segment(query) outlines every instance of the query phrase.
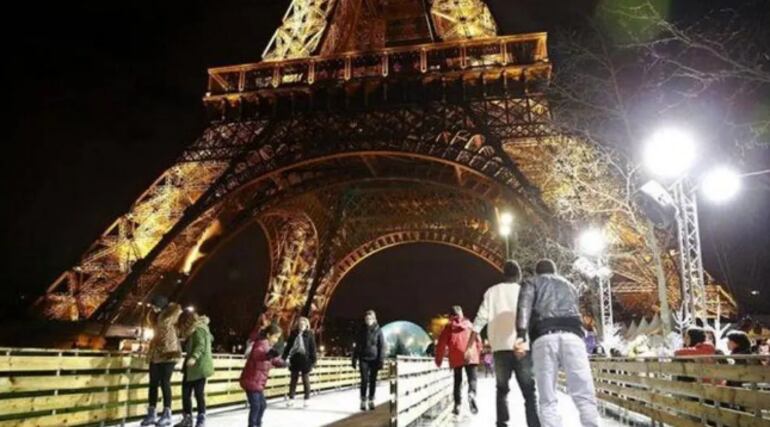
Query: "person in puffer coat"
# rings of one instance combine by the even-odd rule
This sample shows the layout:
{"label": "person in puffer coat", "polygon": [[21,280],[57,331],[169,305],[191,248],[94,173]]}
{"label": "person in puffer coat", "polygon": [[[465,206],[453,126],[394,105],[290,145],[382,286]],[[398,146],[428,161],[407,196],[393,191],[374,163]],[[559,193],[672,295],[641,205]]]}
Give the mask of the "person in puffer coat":
{"label": "person in puffer coat", "polygon": [[197,406],[197,416],[195,427],[204,427],[206,416],[205,389],[206,379],[214,374],[212,350],[213,337],[209,329],[209,318],[205,316],[200,316],[190,311],[185,311],[180,317],[178,325],[180,339],[185,340],[184,348],[186,355],[182,368],[183,375],[182,386],[183,420],[174,427],[193,427],[192,408],[192,395],[194,391]]}
{"label": "person in puffer coat", "polygon": [[[148,412],[140,425],[145,426],[156,425],[161,427],[170,426],[172,421],[171,405],[172,401],[171,379],[176,363],[181,357],[181,348],[177,332],[177,322],[183,310],[177,303],[170,303],[166,297],[158,295],[152,298],[150,305],[151,309],[147,316],[154,335],[149,344],[147,355],[149,362],[149,371]],[[156,419],[156,409],[159,386],[162,390],[164,408],[160,417]]]}
{"label": "person in puffer coat", "polygon": [[[475,400],[477,380],[477,374],[476,369],[480,361],[482,345],[480,338],[477,334],[472,334],[473,327],[471,321],[464,317],[461,306],[452,306],[450,313],[450,321],[443,330],[436,345],[435,362],[437,367],[441,367],[444,356],[448,351],[449,366],[454,372],[454,405],[453,414],[458,415],[460,410],[461,400],[462,373],[464,369],[468,380],[468,395],[470,410],[474,415],[479,411]],[[466,358],[466,350],[470,347],[475,350],[468,352],[470,357]],[[469,344],[470,335],[475,336],[475,342]]]}
{"label": "person in puffer coat", "polygon": [[353,369],[360,369],[360,395],[361,401],[360,408],[362,411],[375,409],[375,400],[376,384],[379,370],[383,368],[386,351],[383,333],[377,323],[376,313],[372,310],[367,310],[364,316],[364,325],[360,330],[354,343],[355,347],[353,351],[352,360],[352,365]]}
{"label": "person in puffer coat", "polygon": [[289,362],[290,377],[289,394],[287,403],[287,407],[293,406],[298,380],[301,374],[303,385],[303,390],[304,394],[303,407],[307,407],[311,392],[309,375],[316,363],[317,359],[316,345],[312,330],[310,330],[310,326],[309,319],[305,317],[299,317],[296,323],[296,329],[293,330],[286,344],[282,358]]}
{"label": "person in puffer coat", "polygon": [[264,394],[264,390],[269,377],[269,370],[274,367],[285,367],[285,362],[279,357],[280,353],[274,347],[281,337],[282,331],[276,324],[270,324],[255,337],[245,365],[240,377],[240,385],[246,393],[249,406],[248,427],[261,427],[263,417],[267,404]]}

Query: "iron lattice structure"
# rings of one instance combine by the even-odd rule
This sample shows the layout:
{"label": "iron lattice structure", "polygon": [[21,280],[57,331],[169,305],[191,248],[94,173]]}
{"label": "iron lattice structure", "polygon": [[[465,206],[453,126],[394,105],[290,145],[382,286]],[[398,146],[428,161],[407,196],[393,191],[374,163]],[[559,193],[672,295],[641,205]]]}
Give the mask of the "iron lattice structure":
{"label": "iron lattice structure", "polygon": [[[551,212],[575,183],[553,178],[546,151],[560,148],[549,126],[550,112],[543,93],[551,74],[544,33],[498,36],[491,14],[480,0],[434,1],[430,9],[421,0],[294,0],[263,56],[264,62],[211,69],[205,102],[210,123],[198,140],[89,248],[77,265],[58,277],[35,307],[49,318],[130,321],[138,316],[137,304],[156,291],[178,296],[217,246],[255,220],[263,227],[270,247],[271,271],[261,323],[275,318],[285,326],[304,311],[318,326],[341,279],[360,262],[375,253],[400,244],[431,242],[460,248],[499,268],[505,251],[495,232],[495,208],[502,206],[515,210],[519,239],[514,244],[514,256],[527,262],[545,254],[543,235],[562,242],[570,232]],[[656,291],[648,262],[613,265],[619,279],[612,290],[630,300]],[[639,244],[630,231],[624,244]]]}

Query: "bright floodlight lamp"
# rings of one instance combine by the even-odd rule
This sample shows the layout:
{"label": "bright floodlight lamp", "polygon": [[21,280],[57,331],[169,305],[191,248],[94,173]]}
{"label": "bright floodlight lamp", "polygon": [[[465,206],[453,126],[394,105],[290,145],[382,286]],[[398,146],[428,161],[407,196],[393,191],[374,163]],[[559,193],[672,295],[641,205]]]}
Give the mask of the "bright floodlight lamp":
{"label": "bright floodlight lamp", "polygon": [[606,247],[606,240],[601,230],[595,228],[591,228],[580,234],[578,241],[578,248],[581,253],[590,256],[597,256],[601,254]]}
{"label": "bright floodlight lamp", "polygon": [[741,179],[739,174],[735,171],[727,167],[718,167],[705,175],[702,180],[700,187],[703,195],[710,200],[714,202],[724,202],[732,198],[740,190],[741,184]]}
{"label": "bright floodlight lamp", "polygon": [[668,191],[657,181],[651,180],[642,186],[639,192],[635,195],[635,199],[640,208],[645,214],[655,225],[665,228],[669,227],[676,219],[676,207],[674,199]]}
{"label": "bright floodlight lamp", "polygon": [[676,178],[686,173],[692,165],[695,159],[695,143],[691,134],[680,129],[668,127],[662,128],[653,133],[647,141],[644,148],[644,163],[647,169],[654,175],[669,178]]}
{"label": "bright floodlight lamp", "polygon": [[510,212],[505,212],[500,215],[499,221],[502,227],[503,226],[511,226],[513,222],[513,216]]}
{"label": "bright floodlight lamp", "polygon": [[510,236],[512,230],[510,225],[507,225],[501,224],[499,228],[499,232],[501,236],[506,237]]}

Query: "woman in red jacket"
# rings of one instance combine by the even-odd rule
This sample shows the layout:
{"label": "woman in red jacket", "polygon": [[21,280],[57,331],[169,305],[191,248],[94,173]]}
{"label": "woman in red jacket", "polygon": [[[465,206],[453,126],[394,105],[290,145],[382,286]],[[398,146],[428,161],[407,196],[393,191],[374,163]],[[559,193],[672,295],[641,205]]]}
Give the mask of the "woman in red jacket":
{"label": "woman in red jacket", "polygon": [[281,330],[276,324],[271,324],[262,331],[253,344],[240,378],[240,385],[245,390],[249,404],[249,410],[248,427],[260,427],[267,404],[263,392],[269,376],[269,372],[272,367],[285,367],[285,362],[278,356],[280,352],[273,348],[281,336]]}
{"label": "woman in red jacket", "polygon": [[476,334],[475,351],[471,352],[469,360],[465,358],[465,351],[470,347],[468,342],[472,331],[472,323],[463,316],[463,312],[460,306],[451,307],[450,321],[441,332],[435,351],[435,364],[440,367],[448,347],[448,355],[450,368],[454,370],[454,405],[453,414],[458,415],[461,404],[462,371],[465,370],[469,385],[468,397],[471,413],[476,414],[478,410],[475,400],[477,379],[476,368],[480,361],[482,345],[480,338]]}

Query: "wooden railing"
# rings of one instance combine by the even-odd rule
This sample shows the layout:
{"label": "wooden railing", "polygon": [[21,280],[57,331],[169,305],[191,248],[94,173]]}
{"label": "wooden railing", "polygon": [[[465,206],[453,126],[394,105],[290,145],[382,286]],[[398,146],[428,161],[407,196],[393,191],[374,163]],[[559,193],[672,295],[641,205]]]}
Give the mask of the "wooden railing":
{"label": "wooden railing", "polygon": [[745,356],[728,357],[718,356],[713,357],[661,358],[644,358],[626,359],[622,358],[592,359],[591,363],[598,398],[612,405],[644,415],[654,421],[674,426],[692,427],[704,425],[727,426],[770,426],[770,366],[761,366],[759,357]]}
{"label": "wooden railing", "polygon": [[279,88],[287,88],[312,85],[324,82],[342,82],[354,79],[381,78],[392,76],[434,73],[458,72],[479,68],[514,66],[522,67],[546,66],[548,58],[545,33],[534,33],[488,38],[463,40],[390,48],[367,52],[351,52],[323,57],[312,57],[281,61],[270,61],[209,69],[209,81],[207,99],[215,99],[219,96]]}
{"label": "wooden railing", "polygon": [[445,425],[450,413],[453,385],[453,377],[451,369],[435,367],[434,358],[397,356],[396,363],[391,364],[391,416],[390,427],[408,426],[419,420],[424,421],[421,425],[433,425],[438,426]]}
{"label": "wooden railing", "polygon": [[[142,415],[147,409],[147,387],[149,376],[145,359],[139,354],[115,352],[81,351],[58,351],[35,349],[0,348],[0,427],[22,427],[73,426],[97,424],[116,424]],[[212,407],[243,404],[246,397],[239,384],[239,377],[246,358],[238,355],[214,355],[215,374],[207,381],[207,405]],[[314,391],[328,390],[356,385],[359,381],[359,373],[351,368],[349,358],[321,358],[311,375],[311,383]],[[289,376],[287,369],[273,369],[265,391],[267,397],[283,396],[288,390]],[[183,375],[177,369],[172,378],[174,389],[174,408],[181,407],[179,387]],[[383,377],[387,377],[387,371],[383,371]]]}

